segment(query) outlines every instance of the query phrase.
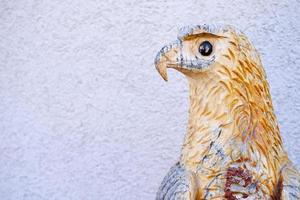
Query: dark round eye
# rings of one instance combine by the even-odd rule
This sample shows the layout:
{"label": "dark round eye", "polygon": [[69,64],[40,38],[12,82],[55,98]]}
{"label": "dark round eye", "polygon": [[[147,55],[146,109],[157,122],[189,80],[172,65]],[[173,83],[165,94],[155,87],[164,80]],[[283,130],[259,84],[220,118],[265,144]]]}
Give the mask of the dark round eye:
{"label": "dark round eye", "polygon": [[213,49],[212,45],[209,41],[205,41],[201,43],[199,47],[199,53],[203,56],[208,56],[212,53]]}

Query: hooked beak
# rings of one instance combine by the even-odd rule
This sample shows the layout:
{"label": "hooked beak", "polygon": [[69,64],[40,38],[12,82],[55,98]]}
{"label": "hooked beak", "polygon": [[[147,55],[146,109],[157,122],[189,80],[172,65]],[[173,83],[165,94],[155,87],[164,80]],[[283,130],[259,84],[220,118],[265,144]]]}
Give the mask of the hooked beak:
{"label": "hooked beak", "polygon": [[167,69],[168,68],[175,68],[178,66],[178,62],[180,55],[180,50],[178,42],[175,42],[175,43],[165,46],[159,51],[155,59],[155,66],[159,73],[166,82],[168,80]]}

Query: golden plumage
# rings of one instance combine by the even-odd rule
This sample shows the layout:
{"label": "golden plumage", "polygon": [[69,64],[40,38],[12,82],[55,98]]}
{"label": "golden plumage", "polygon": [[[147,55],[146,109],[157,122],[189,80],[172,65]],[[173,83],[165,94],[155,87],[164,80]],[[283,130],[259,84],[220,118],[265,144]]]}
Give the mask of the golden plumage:
{"label": "golden plumage", "polygon": [[[282,142],[276,118],[274,112],[266,76],[258,53],[243,33],[237,31],[232,27],[228,26],[220,28],[204,26],[189,27],[182,29],[177,42],[164,47],[158,54],[155,61],[156,68],[164,79],[167,80],[167,68],[173,68],[185,74],[189,82],[190,102],[188,126],[179,163],[174,166],[165,178],[157,195],[157,199],[228,199],[232,200],[241,199],[300,199],[300,177],[298,171],[294,168],[282,146]],[[203,46],[207,42],[212,46],[212,52],[201,52],[199,45],[208,51],[209,45]]]}

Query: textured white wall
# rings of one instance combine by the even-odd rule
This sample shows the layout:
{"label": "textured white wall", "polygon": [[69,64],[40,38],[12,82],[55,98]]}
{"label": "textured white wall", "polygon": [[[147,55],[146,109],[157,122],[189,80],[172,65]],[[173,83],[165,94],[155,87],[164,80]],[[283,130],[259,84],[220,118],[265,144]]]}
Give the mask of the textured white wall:
{"label": "textured white wall", "polygon": [[169,70],[169,83],[164,83],[155,70],[153,60],[158,50],[165,44],[176,38],[178,28],[184,25],[204,23],[221,23],[235,25],[246,33],[261,53],[271,87],[275,107],[286,149],[294,162],[300,167],[300,135],[299,131],[300,111],[300,33],[299,12],[300,2],[295,0],[275,1],[238,1],[156,0],[91,1],[81,0],[74,1],[50,0],[38,1],[0,0],[0,200],[29,200],[56,199],[71,200],[126,199],[130,200],[153,199],[162,178],[178,157],[186,128],[188,99],[187,83],[183,75]]}

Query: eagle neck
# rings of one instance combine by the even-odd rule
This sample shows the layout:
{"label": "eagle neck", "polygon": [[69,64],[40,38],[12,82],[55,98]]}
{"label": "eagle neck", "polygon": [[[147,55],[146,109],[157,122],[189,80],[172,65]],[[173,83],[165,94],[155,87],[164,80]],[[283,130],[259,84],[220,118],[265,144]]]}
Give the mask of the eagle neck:
{"label": "eagle neck", "polygon": [[213,153],[213,154],[220,153],[220,155],[225,155],[226,151],[226,143],[229,139],[234,138],[233,131],[233,120],[228,105],[223,101],[227,91],[223,89],[221,85],[208,75],[196,79],[188,78],[189,82],[189,110],[188,125],[181,156],[181,161],[191,168],[195,169],[199,163],[205,161],[203,160],[209,157],[206,155]]}

